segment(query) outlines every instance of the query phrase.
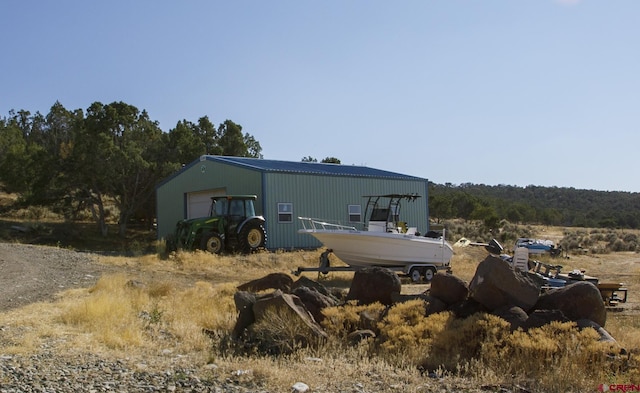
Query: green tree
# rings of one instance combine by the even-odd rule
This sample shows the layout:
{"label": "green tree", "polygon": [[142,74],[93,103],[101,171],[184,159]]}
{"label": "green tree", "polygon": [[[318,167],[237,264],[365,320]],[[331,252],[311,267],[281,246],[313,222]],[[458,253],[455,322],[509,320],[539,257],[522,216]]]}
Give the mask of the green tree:
{"label": "green tree", "polygon": [[57,101],[46,116],[24,110],[9,112],[9,117],[0,118],[0,180],[7,191],[20,193],[23,202],[45,204],[64,213],[65,217],[74,220],[78,212],[88,209],[92,214],[101,233],[107,235],[107,218],[111,213],[107,202],[114,201],[118,216],[119,234],[124,237],[128,223],[134,217],[150,218],[155,212],[155,183],[204,154],[229,155],[262,158],[260,143],[249,133],[242,134],[242,127],[228,119],[216,128],[206,115],[194,123],[183,120],[167,133],[163,133],[156,122],[151,120],[146,112],[123,102],[114,102],[107,105],[97,102],[90,105],[85,115],[82,110],[69,111]]}
{"label": "green tree", "polygon": [[239,125],[230,120],[226,120],[218,127],[219,143],[219,152],[218,154],[226,156],[251,157],[258,158],[262,158],[261,151],[262,149],[258,141],[251,135],[247,133],[242,134],[242,126]]}
{"label": "green tree", "polygon": [[177,125],[162,137],[166,139],[167,153],[167,160],[184,165],[193,161],[202,155],[207,153],[207,148],[205,142],[199,133],[199,129],[197,125],[186,120],[182,120]]}
{"label": "green tree", "polygon": [[440,222],[440,220],[445,219],[453,218],[454,216],[452,212],[452,198],[447,194],[434,195],[430,193],[429,198],[429,213],[431,217],[435,218],[436,222]]}
{"label": "green tree", "polygon": [[517,203],[510,203],[506,209],[505,216],[510,222],[518,223],[529,222],[534,222],[536,215],[536,210],[529,205],[524,203],[517,202]]}
{"label": "green tree", "polygon": [[[341,162],[338,158],[332,157],[327,157],[320,161],[322,163],[328,163],[341,164]],[[311,162],[315,163],[319,161],[315,158],[311,156],[307,156],[302,158],[301,162]]]}
{"label": "green tree", "polygon": [[242,127],[227,119],[217,130],[206,115],[199,119],[197,123],[193,123],[186,120],[179,122],[175,128],[169,131],[166,142],[168,147],[170,159],[183,164],[191,162],[203,154],[249,157],[262,158],[260,143],[249,133],[242,134]]}
{"label": "green tree", "polygon": [[455,216],[465,219],[471,219],[472,214],[475,209],[478,202],[476,198],[464,192],[459,192],[454,194],[451,203],[452,207],[452,211]]}
{"label": "green tree", "polygon": [[0,137],[0,169],[2,173],[0,177],[9,191],[21,193],[21,200],[25,203],[39,203],[38,195],[46,195],[46,184],[51,175],[51,161],[40,142],[43,134],[44,117],[38,113],[32,115],[27,111],[22,110],[18,112],[10,111],[11,118],[3,119]]}
{"label": "green tree", "polygon": [[261,153],[262,149],[260,144],[251,134],[245,133],[243,137],[244,142],[247,147],[248,157],[259,158],[263,158],[263,155]]}
{"label": "green tree", "polygon": [[538,215],[540,222],[545,225],[561,225],[562,215],[558,210],[551,208],[545,208],[540,211]]}
{"label": "green tree", "polygon": [[31,177],[27,173],[31,167],[31,158],[28,153],[27,142],[24,135],[15,118],[0,120],[0,178],[8,192],[21,193],[29,190]]}
{"label": "green tree", "polygon": [[42,135],[39,143],[44,153],[39,161],[43,166],[40,171],[40,181],[34,184],[34,194],[38,196],[37,200],[59,212],[62,212],[65,218],[73,219],[79,210],[70,208],[68,196],[74,193],[76,185],[68,179],[71,170],[69,160],[74,144],[78,128],[83,126],[84,116],[82,110],[68,111],[58,100],[50,109],[44,120],[44,125],[42,129]]}
{"label": "green tree", "polygon": [[116,163],[120,158],[117,152],[120,136],[124,133],[124,129],[118,124],[116,107],[106,106],[99,102],[94,102],[87,110],[87,115],[83,126],[79,128],[70,160],[71,166],[70,180],[77,185],[77,190],[73,196],[76,203],[90,210],[100,232],[104,236],[108,235],[107,212],[105,204],[110,196],[115,192],[115,183],[118,172],[116,168]]}
{"label": "green tree", "polygon": [[219,145],[221,149],[221,155],[228,156],[248,157],[248,149],[244,141],[241,126],[229,120],[225,120],[225,122],[220,125],[218,131],[220,135]]}
{"label": "green tree", "polygon": [[205,146],[203,154],[218,155],[223,155],[223,150],[220,141],[221,135],[221,131],[217,130],[214,125],[209,119],[208,116],[204,116],[199,119],[195,128],[195,132]]}
{"label": "green tree", "polygon": [[84,127],[78,137],[78,142],[74,150],[76,177],[81,190],[80,197],[84,199],[91,210],[101,233],[106,236],[108,228],[106,224],[107,212],[105,205],[107,196],[113,198],[119,213],[118,219],[119,235],[124,237],[129,220],[144,204],[148,204],[153,197],[154,187],[158,180],[167,175],[172,165],[163,161],[161,153],[164,148],[162,133],[156,122],[150,120],[146,111],[141,112],[135,107],[119,101],[106,105],[96,102],[89,107]]}
{"label": "green tree", "polygon": [[492,206],[486,205],[477,204],[476,207],[472,213],[471,218],[475,220],[481,220],[486,228],[497,228],[499,224],[499,218],[495,210]]}

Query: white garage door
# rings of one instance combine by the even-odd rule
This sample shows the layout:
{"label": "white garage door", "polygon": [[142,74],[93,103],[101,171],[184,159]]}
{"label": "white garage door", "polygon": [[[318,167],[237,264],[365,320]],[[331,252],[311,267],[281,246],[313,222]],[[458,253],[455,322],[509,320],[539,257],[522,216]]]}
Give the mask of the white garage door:
{"label": "white garage door", "polygon": [[213,189],[215,190],[210,190],[188,193],[187,196],[187,218],[195,218],[208,216],[211,203],[211,196],[225,195],[226,193],[224,189]]}

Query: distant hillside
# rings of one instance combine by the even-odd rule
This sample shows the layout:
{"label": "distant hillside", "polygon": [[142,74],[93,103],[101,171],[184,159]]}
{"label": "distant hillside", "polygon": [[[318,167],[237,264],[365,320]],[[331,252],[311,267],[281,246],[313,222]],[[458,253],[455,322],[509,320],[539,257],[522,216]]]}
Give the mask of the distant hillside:
{"label": "distant hillside", "polygon": [[625,228],[636,229],[640,228],[640,193],[620,192],[610,192],[569,188],[529,186],[521,187],[503,185],[491,186],[467,183],[459,185],[429,183],[429,200],[430,216],[435,219],[459,218],[484,220],[490,226],[503,219],[516,223],[535,223],[547,225],[582,227]]}

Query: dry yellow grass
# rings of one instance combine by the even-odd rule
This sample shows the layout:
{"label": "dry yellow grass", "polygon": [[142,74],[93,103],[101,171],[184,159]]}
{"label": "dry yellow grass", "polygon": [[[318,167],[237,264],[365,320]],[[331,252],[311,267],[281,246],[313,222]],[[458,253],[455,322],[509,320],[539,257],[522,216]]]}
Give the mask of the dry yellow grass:
{"label": "dry yellow grass", "polygon": [[[499,385],[528,384],[546,391],[585,391],[605,382],[636,383],[640,375],[627,370],[614,376],[605,366],[608,360],[596,357],[605,350],[598,346],[589,330],[579,334],[568,325],[555,325],[528,333],[509,333],[501,320],[491,316],[477,316],[466,321],[455,321],[447,312],[423,318],[424,304],[418,300],[393,307],[380,327],[383,333],[378,343],[366,341],[354,347],[344,345],[343,333],[358,324],[358,314],[365,309],[380,313],[382,306],[350,306],[327,310],[325,327],[331,338],[323,345],[303,349],[286,356],[274,357],[260,355],[244,356],[230,350],[228,336],[237,318],[233,298],[238,284],[275,272],[290,272],[300,266],[317,266],[318,252],[265,253],[249,256],[218,256],[200,252],[176,254],[165,260],[150,255],[135,258],[103,257],[103,263],[123,268],[121,273],[102,277],[94,287],[63,292],[56,302],[36,304],[0,314],[0,353],[33,353],[45,347],[61,351],[86,351],[161,367],[178,362],[186,362],[201,368],[202,378],[228,379],[274,391],[286,391],[295,381],[304,381],[315,391],[350,391],[359,383],[369,391],[385,392],[398,391],[416,392],[441,387],[456,391],[480,385]],[[637,254],[618,253],[609,255],[583,255],[557,261],[567,269],[584,268],[590,274],[627,282],[631,289],[629,300],[636,313],[609,314],[607,329],[628,349],[640,348],[640,328],[637,291],[640,286],[640,258]],[[468,247],[457,251],[452,262],[455,275],[470,282],[478,263],[488,255],[482,248]],[[354,273],[332,273],[319,276],[326,285],[347,288]],[[418,365],[438,366],[445,379],[431,380],[420,373]],[[549,368],[560,374],[579,375],[580,383],[544,379]],[[403,291],[416,292],[425,286],[403,285]],[[318,273],[303,273],[314,280]],[[629,365],[639,360],[634,354]],[[217,367],[205,367],[211,362]]]}

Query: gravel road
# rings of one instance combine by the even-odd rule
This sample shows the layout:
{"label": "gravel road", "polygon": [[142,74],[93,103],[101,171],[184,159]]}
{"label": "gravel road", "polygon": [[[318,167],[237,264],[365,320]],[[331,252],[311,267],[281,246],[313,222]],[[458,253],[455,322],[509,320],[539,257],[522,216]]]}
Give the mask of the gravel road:
{"label": "gravel road", "polygon": [[[44,348],[36,353],[29,355],[3,354],[0,348],[0,393],[27,392],[197,392],[245,393],[252,390],[233,383],[202,380],[198,377],[198,370],[169,364],[164,368],[153,367],[146,371],[140,371],[140,365],[132,365],[117,359],[103,359],[94,354],[61,354]],[[93,286],[103,273],[114,272],[119,268],[98,263],[96,255],[59,248],[11,243],[0,243],[0,313],[24,306],[33,302],[53,300],[56,294],[67,289]],[[0,340],[5,329],[0,325]],[[147,359],[152,363],[156,359]]]}
{"label": "gravel road", "polygon": [[71,288],[88,287],[94,284],[103,272],[112,270],[114,268],[97,263],[97,259],[94,255],[60,248],[12,243],[0,243],[0,312],[19,307],[35,302],[53,299],[56,293]]}

